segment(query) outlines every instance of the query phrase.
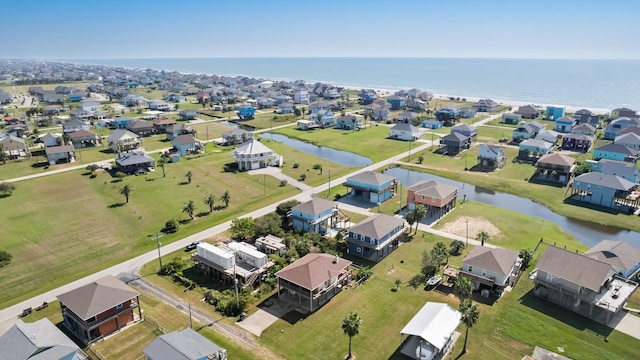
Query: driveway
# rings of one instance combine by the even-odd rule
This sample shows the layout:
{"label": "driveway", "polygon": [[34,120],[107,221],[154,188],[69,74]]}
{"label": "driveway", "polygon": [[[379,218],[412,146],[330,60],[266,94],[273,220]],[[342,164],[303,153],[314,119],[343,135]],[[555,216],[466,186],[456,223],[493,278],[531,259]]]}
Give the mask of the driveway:
{"label": "driveway", "polygon": [[263,331],[274,323],[279,319],[285,320],[284,317],[291,312],[296,310],[296,305],[281,300],[275,295],[259,304],[257,311],[249,316],[241,322],[237,322],[236,324],[255,335],[260,336]]}

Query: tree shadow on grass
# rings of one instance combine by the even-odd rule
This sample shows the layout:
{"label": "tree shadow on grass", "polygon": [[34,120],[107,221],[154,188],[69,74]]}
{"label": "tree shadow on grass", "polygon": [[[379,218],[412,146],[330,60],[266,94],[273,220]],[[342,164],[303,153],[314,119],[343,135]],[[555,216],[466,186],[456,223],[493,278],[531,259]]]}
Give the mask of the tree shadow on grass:
{"label": "tree shadow on grass", "polygon": [[119,203],[114,203],[107,206],[109,209],[118,208],[123,206],[127,203],[121,202]]}
{"label": "tree shadow on grass", "polygon": [[0,194],[0,199],[6,198],[12,195],[4,193],[2,194]]}
{"label": "tree shadow on grass", "polygon": [[206,216],[210,214],[210,212],[206,211],[202,211],[197,214],[195,215],[198,217],[202,217]]}
{"label": "tree shadow on grass", "polygon": [[185,219],[179,220],[179,223],[182,225],[184,225],[189,223],[193,220],[189,218]]}
{"label": "tree shadow on grass", "polygon": [[182,181],[177,184],[179,185],[186,185],[191,184],[187,181]]}

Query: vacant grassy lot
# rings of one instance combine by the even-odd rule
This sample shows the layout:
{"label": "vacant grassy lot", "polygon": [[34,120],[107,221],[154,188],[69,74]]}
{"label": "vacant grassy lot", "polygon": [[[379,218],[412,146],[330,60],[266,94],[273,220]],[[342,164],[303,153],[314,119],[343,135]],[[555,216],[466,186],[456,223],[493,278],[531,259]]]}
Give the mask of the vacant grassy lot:
{"label": "vacant grassy lot", "polygon": [[273,127],[294,123],[301,118],[290,114],[289,115],[285,115],[266,112],[267,113],[256,113],[254,119],[246,121],[242,121],[241,124],[246,125],[252,126],[256,128],[256,130],[265,129],[269,129]]}
{"label": "vacant grassy lot", "polygon": [[[155,248],[152,237],[171,218],[187,221],[178,232],[164,237],[165,244],[295,194],[296,190],[290,186],[280,187],[277,179],[266,176],[268,196],[264,196],[263,176],[253,177],[245,173],[223,173],[223,165],[232,161],[231,152],[219,149],[206,155],[166,165],[166,179],[160,169],[145,176],[129,176],[122,182],[114,182],[108,174],[100,172],[94,180],[79,170],[21,182],[12,196],[0,198],[0,217],[9,225],[3,228],[3,248],[14,256],[12,264],[0,270],[0,307],[4,307]],[[229,207],[209,213],[202,200],[210,193],[218,197],[226,190],[230,191],[231,199]],[[188,216],[182,213],[183,204],[192,199],[196,208],[194,220],[188,221]],[[130,185],[132,189],[128,205],[119,191],[124,184]],[[185,175],[190,170],[193,175],[192,184],[187,184]]]}
{"label": "vacant grassy lot", "polygon": [[189,125],[197,131],[196,138],[202,141],[209,140],[222,137],[222,134],[229,131],[234,130],[234,127],[224,125],[217,122],[208,122],[204,123],[191,124]]}

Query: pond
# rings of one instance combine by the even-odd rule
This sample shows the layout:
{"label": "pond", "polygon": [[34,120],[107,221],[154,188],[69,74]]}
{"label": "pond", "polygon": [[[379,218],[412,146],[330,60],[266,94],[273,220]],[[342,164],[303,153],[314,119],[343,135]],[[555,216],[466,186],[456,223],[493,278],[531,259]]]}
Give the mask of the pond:
{"label": "pond", "polygon": [[355,167],[371,165],[373,163],[371,159],[352,153],[325,147],[318,146],[298,140],[290,138],[280,134],[264,133],[259,135],[260,138],[269,139],[286,144],[286,145],[320,158],[346,166]]}
{"label": "pond", "polygon": [[566,232],[572,234],[583,244],[592,246],[604,239],[625,241],[633,246],[640,248],[640,233],[615,227],[601,225],[594,223],[573,219],[554,213],[545,206],[528,199],[505,193],[498,192],[466,183],[456,181],[430,174],[399,168],[393,168],[385,171],[386,174],[396,177],[403,186],[409,186],[420,180],[432,180],[458,187],[458,198],[462,199],[466,194],[466,199],[526,214],[535,217],[548,220],[558,225]]}

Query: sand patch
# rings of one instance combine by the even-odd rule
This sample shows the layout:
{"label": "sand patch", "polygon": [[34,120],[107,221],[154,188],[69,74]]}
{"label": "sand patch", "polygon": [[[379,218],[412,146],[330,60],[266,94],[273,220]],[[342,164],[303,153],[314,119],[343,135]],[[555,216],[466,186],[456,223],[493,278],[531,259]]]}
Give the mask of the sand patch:
{"label": "sand patch", "polygon": [[485,231],[492,237],[501,236],[501,231],[485,218],[481,217],[474,217],[462,216],[455,219],[454,221],[446,223],[441,230],[445,232],[461,236],[466,236],[468,231],[469,238],[475,239],[478,233]]}

